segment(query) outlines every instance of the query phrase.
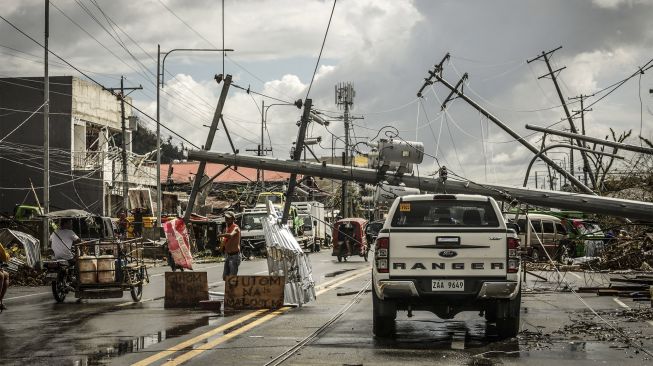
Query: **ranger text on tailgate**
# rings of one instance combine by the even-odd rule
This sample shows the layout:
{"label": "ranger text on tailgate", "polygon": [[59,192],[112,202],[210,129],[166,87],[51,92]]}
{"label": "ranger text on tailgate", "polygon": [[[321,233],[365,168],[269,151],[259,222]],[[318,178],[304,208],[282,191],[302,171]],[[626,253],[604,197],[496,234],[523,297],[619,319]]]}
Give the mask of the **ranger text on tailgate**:
{"label": "ranger text on tailgate", "polygon": [[508,227],[495,200],[489,197],[476,195],[461,195],[433,194],[404,196],[396,199],[377,238],[373,271],[373,332],[378,337],[391,336],[395,331],[395,320],[398,309],[407,311],[409,318],[417,310],[429,311],[444,319],[452,318],[461,311],[481,311],[488,323],[495,323],[499,337],[512,337],[518,333],[521,296],[519,241],[515,228]]}

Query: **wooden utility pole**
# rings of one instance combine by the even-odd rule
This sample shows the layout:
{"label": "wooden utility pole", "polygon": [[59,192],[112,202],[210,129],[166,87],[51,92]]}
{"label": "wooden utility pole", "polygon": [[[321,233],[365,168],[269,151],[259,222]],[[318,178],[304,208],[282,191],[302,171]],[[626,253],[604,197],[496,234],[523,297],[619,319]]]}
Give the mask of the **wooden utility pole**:
{"label": "wooden utility pole", "polygon": [[121,76],[120,88],[107,88],[108,91],[114,92],[120,89],[120,93],[116,96],[121,103],[121,117],[122,155],[122,167],[123,207],[126,211],[128,208],[128,192],[129,188],[128,173],[127,146],[127,140],[125,108],[124,97],[125,99],[125,90],[137,90],[142,89],[142,86],[124,88],[124,76]]}

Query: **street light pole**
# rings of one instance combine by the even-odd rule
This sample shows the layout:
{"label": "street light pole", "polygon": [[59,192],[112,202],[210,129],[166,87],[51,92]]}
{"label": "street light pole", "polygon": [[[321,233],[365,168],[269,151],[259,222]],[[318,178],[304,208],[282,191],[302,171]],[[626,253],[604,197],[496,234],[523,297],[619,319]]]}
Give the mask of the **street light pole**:
{"label": "street light pole", "polygon": [[[264,101],[262,101],[262,106],[261,111],[262,115],[261,126],[261,146],[260,151],[261,151],[260,155],[262,156],[264,151],[265,151],[264,146],[264,128],[266,128],[267,120],[267,114],[269,109],[273,106],[285,105],[286,106],[295,106],[300,110],[304,102],[300,99],[299,99],[293,103],[275,103],[265,106]],[[261,169],[261,189],[264,190],[264,169]]]}
{"label": "street light pole", "polygon": [[[160,43],[157,46],[157,109],[156,113],[157,129],[156,133],[157,139],[157,180],[156,184],[157,188],[157,224],[160,228],[162,217],[162,198],[160,173],[161,165],[161,156],[160,141],[161,137],[160,132],[160,89],[164,86],[165,65],[165,61],[168,55],[176,51],[199,52],[220,52],[235,51],[232,49],[198,49],[178,48],[165,52],[161,52]],[[161,55],[163,55],[163,60],[161,60]]]}
{"label": "street light pole", "polygon": [[160,49],[160,43],[157,46],[157,89],[156,98],[157,102],[156,121],[157,121],[156,128],[156,134],[157,138],[156,145],[157,173],[156,171],[157,187],[157,197],[156,195],[157,203],[157,227],[161,227],[162,198],[161,185],[161,177],[160,170],[161,164],[160,131],[160,111],[159,107],[160,95],[159,81],[160,69],[160,58],[161,54]]}

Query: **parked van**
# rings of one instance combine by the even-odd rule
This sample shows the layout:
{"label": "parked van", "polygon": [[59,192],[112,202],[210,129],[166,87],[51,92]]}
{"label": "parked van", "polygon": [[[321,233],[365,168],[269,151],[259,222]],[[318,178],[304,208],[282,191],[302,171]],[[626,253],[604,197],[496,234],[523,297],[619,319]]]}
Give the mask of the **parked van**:
{"label": "parked van", "polygon": [[574,256],[575,250],[569,238],[568,230],[565,223],[559,218],[554,216],[543,214],[529,214],[528,217],[530,224],[528,224],[526,215],[520,214],[515,222],[515,214],[511,213],[505,216],[509,221],[517,223],[520,229],[520,237],[522,248],[531,257],[534,262],[543,261],[548,261],[546,253],[554,260],[560,260],[569,257]]}

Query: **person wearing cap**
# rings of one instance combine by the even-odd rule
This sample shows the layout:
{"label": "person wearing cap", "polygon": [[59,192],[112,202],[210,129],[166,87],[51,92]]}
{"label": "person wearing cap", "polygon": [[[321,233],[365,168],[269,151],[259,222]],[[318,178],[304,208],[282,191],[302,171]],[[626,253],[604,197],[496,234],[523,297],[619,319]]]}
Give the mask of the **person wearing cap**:
{"label": "person wearing cap", "polygon": [[240,229],[236,223],[235,225],[235,215],[233,211],[228,211],[224,214],[226,223],[226,228],[223,234],[218,235],[218,238],[225,238],[224,244],[223,246],[225,255],[225,259],[223,275],[223,280],[226,280],[226,276],[233,275],[237,275],[239,266],[241,261],[240,254],[240,244],[241,234]]}

